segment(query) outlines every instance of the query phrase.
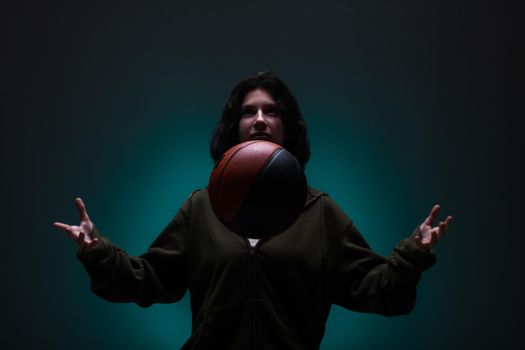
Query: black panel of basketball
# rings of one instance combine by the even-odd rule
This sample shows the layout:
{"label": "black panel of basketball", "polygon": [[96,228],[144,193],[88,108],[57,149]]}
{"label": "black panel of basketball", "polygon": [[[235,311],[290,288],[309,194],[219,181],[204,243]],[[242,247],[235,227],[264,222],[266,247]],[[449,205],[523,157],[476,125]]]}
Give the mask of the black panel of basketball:
{"label": "black panel of basketball", "polygon": [[304,207],[306,192],[306,179],[302,168],[294,156],[283,148],[276,152],[263,169],[258,178],[249,192],[239,210],[236,220],[231,224],[232,230],[244,236],[255,238],[260,238],[274,235],[284,231],[295,222]]}

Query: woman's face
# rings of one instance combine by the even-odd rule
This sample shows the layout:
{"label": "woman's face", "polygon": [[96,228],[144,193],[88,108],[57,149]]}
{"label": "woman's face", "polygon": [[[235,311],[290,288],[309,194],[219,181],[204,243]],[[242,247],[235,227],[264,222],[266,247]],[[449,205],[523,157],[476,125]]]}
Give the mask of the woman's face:
{"label": "woman's face", "polygon": [[258,89],[250,92],[244,98],[241,108],[241,117],[239,123],[239,138],[240,142],[252,140],[264,140],[276,143],[283,146],[284,140],[284,128],[277,104],[270,94],[263,90]]}

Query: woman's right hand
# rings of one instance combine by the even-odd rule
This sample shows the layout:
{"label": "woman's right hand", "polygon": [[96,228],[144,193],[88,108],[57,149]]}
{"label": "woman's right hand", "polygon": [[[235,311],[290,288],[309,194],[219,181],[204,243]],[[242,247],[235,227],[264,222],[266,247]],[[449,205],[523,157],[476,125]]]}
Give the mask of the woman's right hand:
{"label": "woman's right hand", "polygon": [[84,204],[81,198],[76,198],[75,203],[78,209],[80,216],[80,226],[68,225],[64,223],[58,222],[53,223],[53,227],[54,226],[68,233],[69,237],[76,241],[79,246],[83,248],[91,248],[98,243],[98,238],[94,237],[93,232],[93,224],[90,219],[88,215]]}

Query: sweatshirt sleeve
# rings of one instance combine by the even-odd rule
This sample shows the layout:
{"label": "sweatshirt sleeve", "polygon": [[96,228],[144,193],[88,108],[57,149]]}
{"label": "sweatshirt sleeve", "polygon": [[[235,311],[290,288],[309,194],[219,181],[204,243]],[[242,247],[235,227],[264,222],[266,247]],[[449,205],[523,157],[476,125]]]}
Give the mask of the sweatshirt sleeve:
{"label": "sweatshirt sleeve", "polygon": [[432,266],[436,262],[434,253],[419,247],[413,238],[404,239],[399,242],[389,257],[385,258],[371,251],[370,247],[352,222],[335,203],[329,200],[325,209],[325,227],[330,238],[329,242],[330,278],[333,303],[355,311],[375,313],[390,316],[409,313],[413,310],[416,300],[416,288],[421,276],[421,272]]}
{"label": "sweatshirt sleeve", "polygon": [[91,279],[91,288],[93,292],[102,298],[114,302],[134,302],[141,306],[146,307],[154,303],[163,303],[176,302],[184,296],[188,286],[187,265],[187,258],[185,240],[189,225],[188,221],[190,205],[189,199],[178,212],[174,218],[153,242],[146,253],[137,257],[130,256],[123,250],[115,245],[107,238],[101,236],[96,227],[94,229],[94,234],[99,237],[99,242],[92,249],[82,248],[77,252],[77,256],[84,266]]}

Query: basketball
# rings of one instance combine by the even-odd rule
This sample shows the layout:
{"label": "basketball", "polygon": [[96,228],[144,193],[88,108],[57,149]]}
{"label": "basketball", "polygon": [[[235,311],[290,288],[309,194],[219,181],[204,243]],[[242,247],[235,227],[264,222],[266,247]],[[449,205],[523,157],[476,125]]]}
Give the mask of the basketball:
{"label": "basketball", "polygon": [[303,168],[294,156],[282,146],[268,141],[255,140],[241,143],[226,151],[216,164],[210,176],[208,190],[210,200],[213,210],[220,221],[232,231],[242,236],[252,238],[262,238],[272,236],[284,231],[293,224],[300,214],[304,206],[306,195],[306,180]]}

